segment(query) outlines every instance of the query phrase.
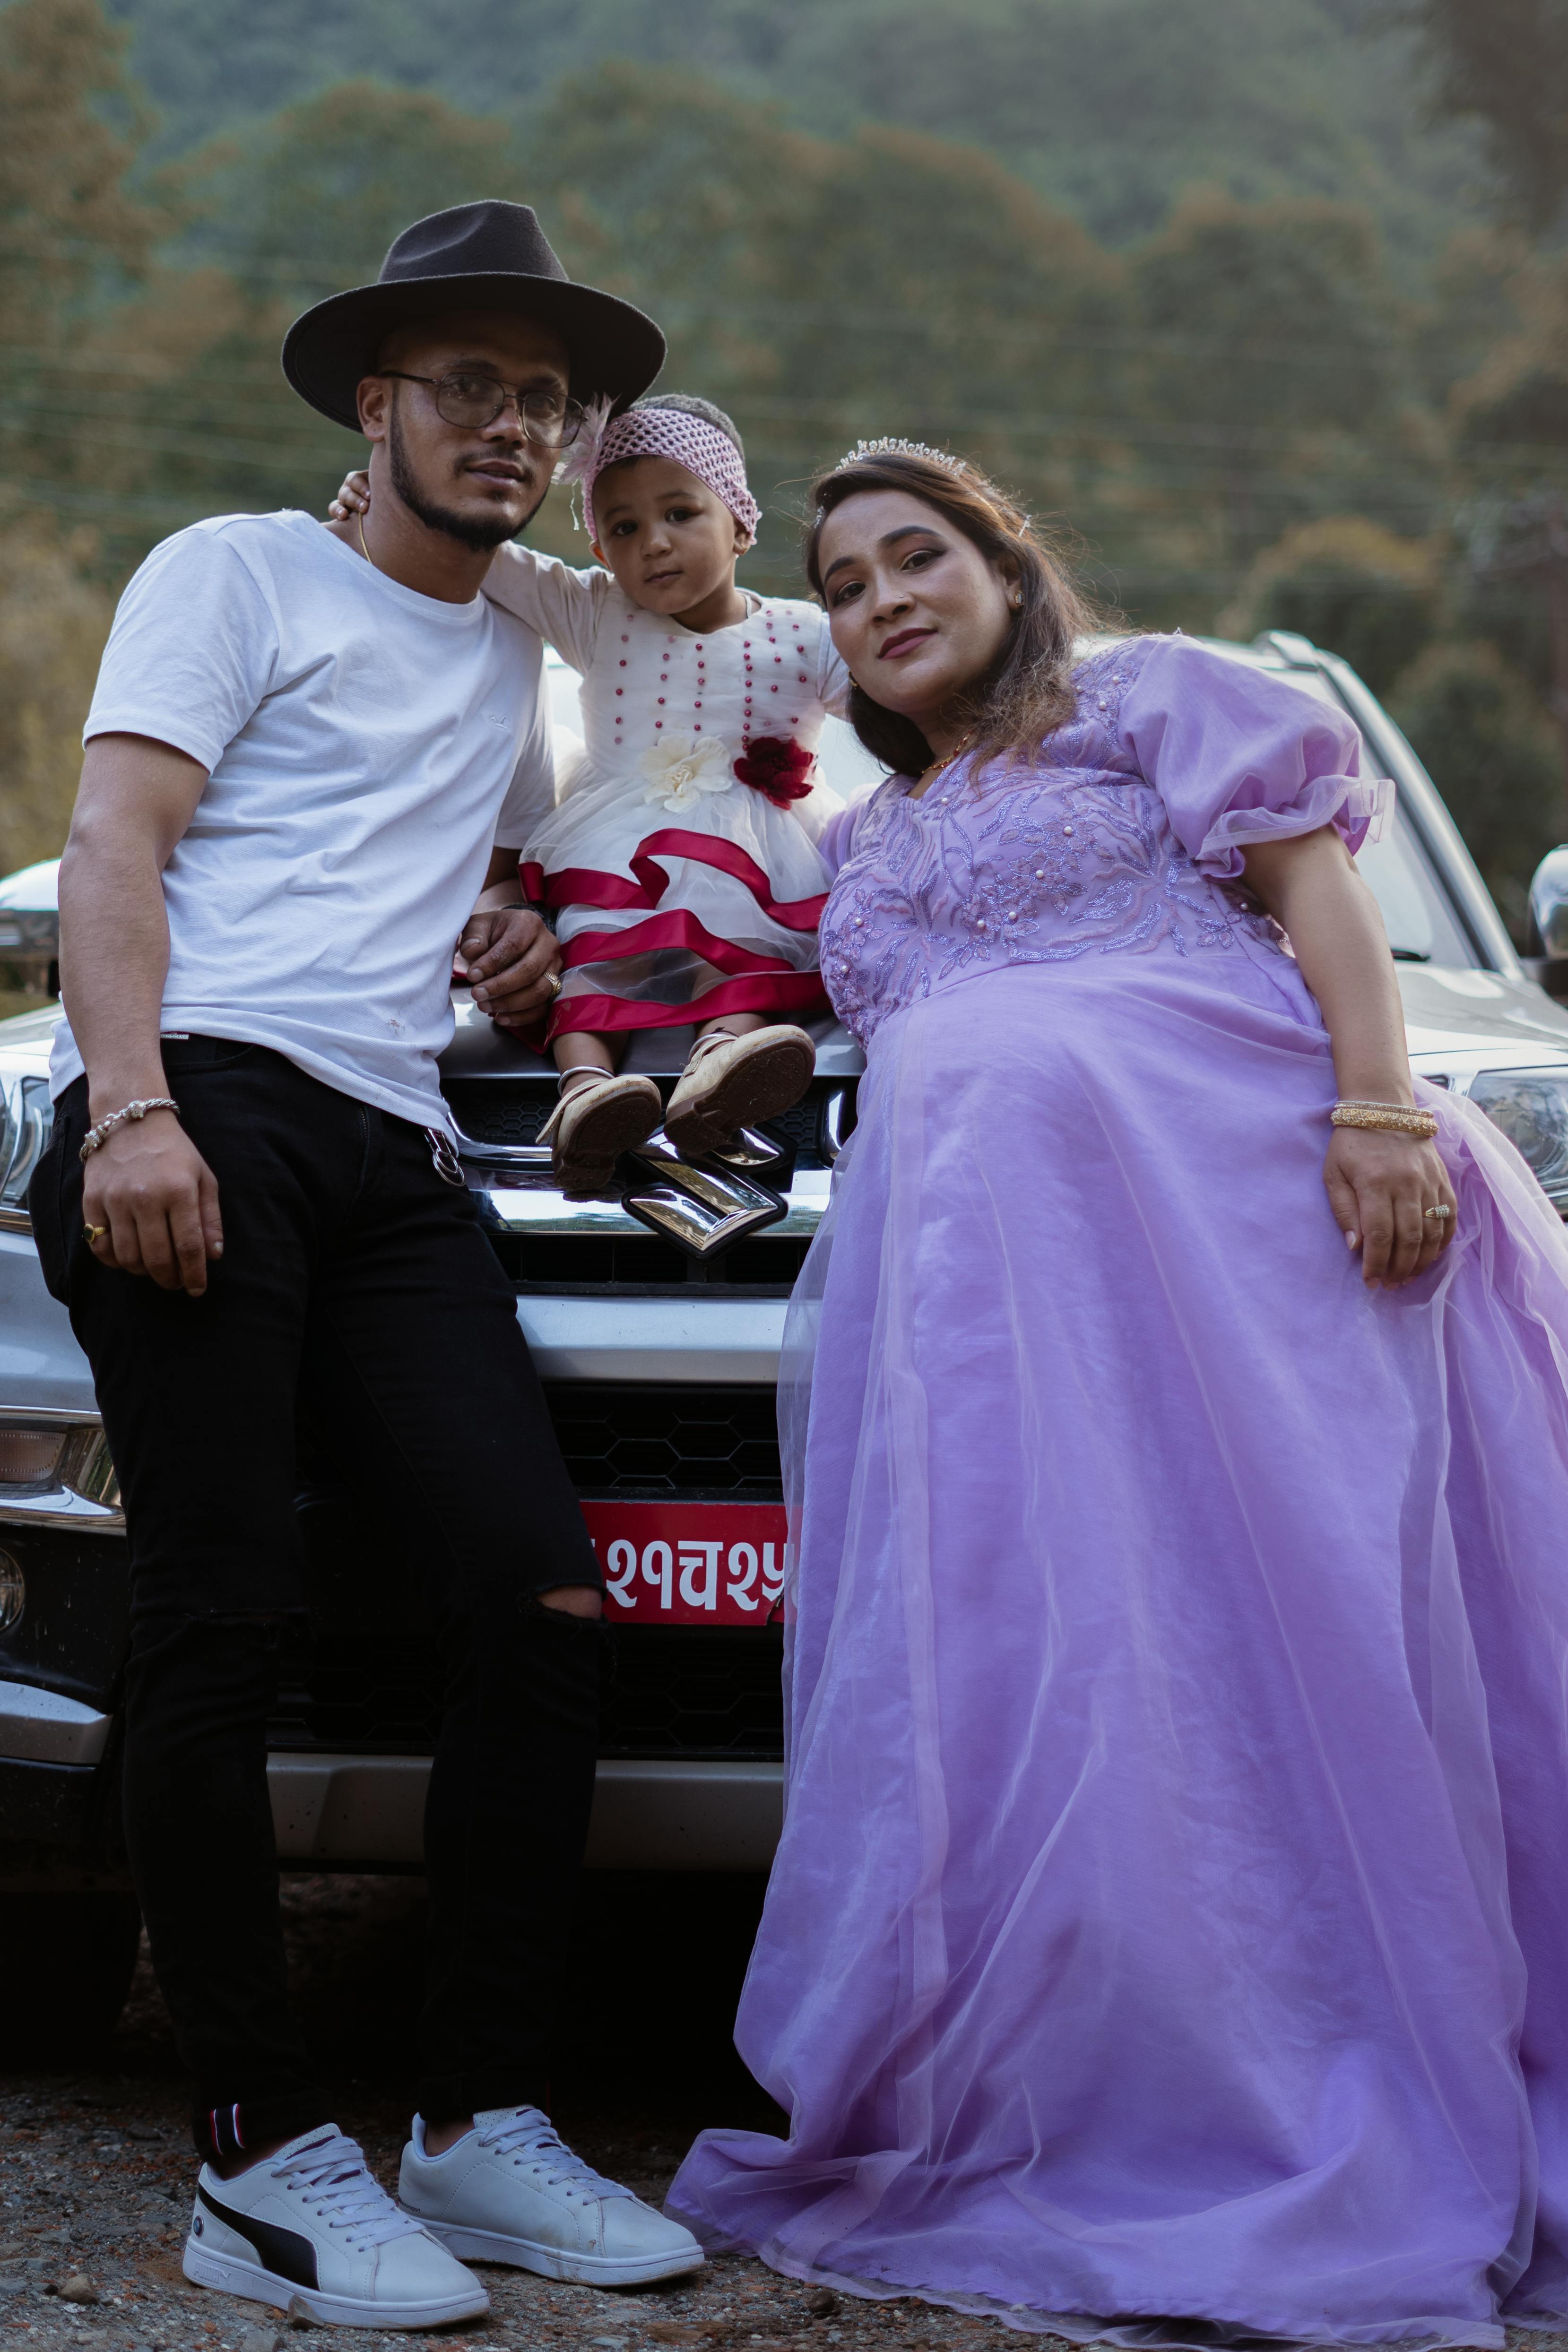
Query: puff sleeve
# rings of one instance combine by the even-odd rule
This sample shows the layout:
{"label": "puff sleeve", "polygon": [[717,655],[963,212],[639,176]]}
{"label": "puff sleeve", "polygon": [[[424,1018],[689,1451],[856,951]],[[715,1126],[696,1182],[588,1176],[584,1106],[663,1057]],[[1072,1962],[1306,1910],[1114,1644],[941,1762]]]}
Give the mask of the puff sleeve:
{"label": "puff sleeve", "polygon": [[486,596],[532,628],[581,674],[588,668],[612,576],[596,566],[580,570],[512,541],[500,546],[481,586]]}
{"label": "puff sleeve", "polygon": [[1246,846],[1334,826],[1353,855],[1366,840],[1379,838],[1394,799],[1392,782],[1363,776],[1361,733],[1346,713],[1254,665],[1209,649],[1179,635],[1153,639],[1122,699],[1117,729],[1120,743],[1141,774],[1159,791],[1177,837],[1203,872],[1221,881],[1240,877]]}

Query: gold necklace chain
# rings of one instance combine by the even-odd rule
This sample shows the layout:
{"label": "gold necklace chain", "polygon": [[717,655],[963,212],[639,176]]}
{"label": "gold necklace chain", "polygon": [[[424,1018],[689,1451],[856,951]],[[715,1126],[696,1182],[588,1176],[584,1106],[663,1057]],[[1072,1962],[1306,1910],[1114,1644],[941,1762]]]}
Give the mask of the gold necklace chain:
{"label": "gold necklace chain", "polygon": [[378,568],[370,554],[365,538],[363,516],[363,510],[356,510],[356,522],[363,552],[367,562],[374,569]]}
{"label": "gold necklace chain", "polygon": [[972,726],[944,758],[931,762],[922,773],[920,782],[922,792],[937,780],[962,757],[971,742],[976,730]]}

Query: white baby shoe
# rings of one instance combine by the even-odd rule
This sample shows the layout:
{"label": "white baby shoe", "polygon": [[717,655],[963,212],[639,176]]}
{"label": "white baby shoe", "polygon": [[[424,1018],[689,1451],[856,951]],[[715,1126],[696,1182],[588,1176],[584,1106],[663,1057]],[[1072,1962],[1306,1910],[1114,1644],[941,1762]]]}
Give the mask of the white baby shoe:
{"label": "white baby shoe", "polygon": [[815,1072],[815,1045],[807,1032],[792,1024],[773,1024],[740,1036],[726,1031],[710,1031],[696,1042],[663,1118],[666,1137],[681,1153],[719,1150],[739,1129],[777,1116],[801,1099]]}
{"label": "white baby shoe", "polygon": [[485,2287],[440,2242],[391,2199],[369,2171],[358,2145],[332,2125],[301,2136],[229,2180],[203,2166],[183,2260],[184,2275],[195,2284],[290,2311],[297,2304],[318,2323],[384,2329],[424,2329],[487,2314],[490,2305]]}
{"label": "white baby shoe", "polygon": [[399,2190],[402,2206],[456,2255],[520,2267],[552,2278],[607,2287],[647,2284],[700,2268],[706,2259],[696,2238],[619,2186],[599,2175],[567,2147],[537,2107],[522,2106],[478,2113],[471,2131],[438,2158],[426,2153],[424,2119],[416,2116],[402,2158]]}
{"label": "white baby shoe", "polygon": [[661,1123],[662,1105],[658,1087],[647,1076],[605,1075],[566,1091],[539,1133],[539,1141],[551,1143],[554,1178],[568,1193],[593,1195],[609,1190],[616,1162],[621,1153],[647,1140]]}

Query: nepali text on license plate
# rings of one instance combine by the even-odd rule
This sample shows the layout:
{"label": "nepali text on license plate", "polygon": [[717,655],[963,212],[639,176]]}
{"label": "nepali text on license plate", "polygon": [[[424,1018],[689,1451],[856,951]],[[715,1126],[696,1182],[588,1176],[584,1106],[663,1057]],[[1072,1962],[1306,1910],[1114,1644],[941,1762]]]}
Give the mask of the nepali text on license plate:
{"label": "nepali text on license plate", "polygon": [[581,1506],[605,1576],[609,1620],[641,1623],[759,1626],[778,1613],[784,1580],[786,1517],[783,1505],[721,1502],[679,1503],[584,1500]]}

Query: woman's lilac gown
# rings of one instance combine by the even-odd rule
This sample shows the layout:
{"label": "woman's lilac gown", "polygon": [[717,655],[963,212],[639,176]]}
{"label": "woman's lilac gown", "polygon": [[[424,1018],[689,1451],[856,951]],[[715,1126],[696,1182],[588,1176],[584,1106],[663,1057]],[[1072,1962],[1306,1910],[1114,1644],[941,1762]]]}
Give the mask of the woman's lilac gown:
{"label": "woman's lilac gown", "polygon": [[789,1639],[787,1819],[739,2016],[740,2051],[792,2118],[789,2139],[710,2130],[685,2160],[669,2207],[710,2243],[749,2248],[790,2275],[995,2311],[1018,2327],[1136,2344],[1281,2339],[1499,2345],[1503,2323],[1561,2326],[1568,2294],[1568,1241],[1521,1161],[1477,1111],[1426,1087],[1459,1202],[1457,1239],[1436,1270],[1397,1294],[1365,1289],[1320,1181],[1335,1078],[1317,1006],[1271,929],[1223,888],[1246,844],[1335,824],[1356,846],[1384,788],[1360,781],[1354,728],[1295,689],[1180,638],[1126,641],[1082,669],[1078,715],[1027,772],[974,780],[953,769],[918,803],[896,778],[854,812],[821,940],[835,1003],[869,1048],[858,1125],[791,1313],[785,1445],[801,1533]]}

